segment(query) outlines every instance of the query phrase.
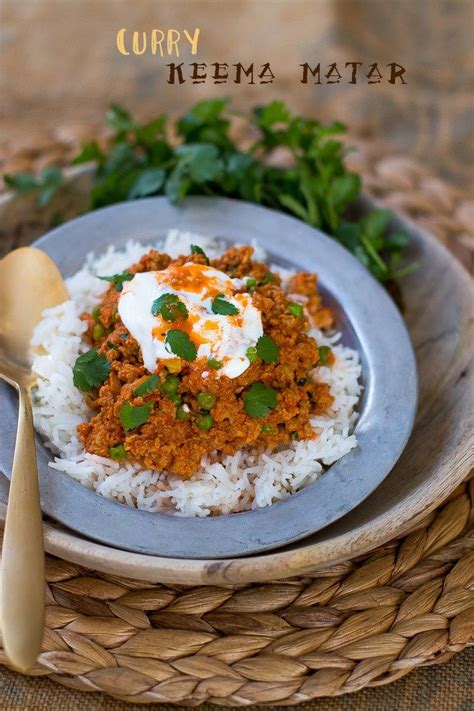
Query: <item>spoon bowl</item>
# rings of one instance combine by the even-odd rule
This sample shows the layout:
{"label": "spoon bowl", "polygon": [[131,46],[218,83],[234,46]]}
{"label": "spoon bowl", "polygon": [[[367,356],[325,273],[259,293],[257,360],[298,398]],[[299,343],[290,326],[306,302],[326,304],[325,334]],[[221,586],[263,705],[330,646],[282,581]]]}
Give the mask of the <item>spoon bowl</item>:
{"label": "spoon bowl", "polygon": [[19,377],[28,380],[31,376],[31,353],[30,342],[34,328],[39,321],[42,313],[45,309],[63,302],[69,298],[60,272],[49,256],[42,250],[30,247],[24,247],[13,251],[0,261],[0,372],[4,373],[2,365],[9,368]]}
{"label": "spoon bowl", "polygon": [[34,381],[31,371],[31,340],[34,329],[45,309],[65,301],[68,295],[60,273],[52,260],[39,249],[26,247],[15,250],[0,261],[0,377],[18,390],[19,406],[18,424],[2,553],[1,615],[3,643],[6,653],[15,667],[22,671],[29,669],[35,662],[40,651],[44,626],[44,554],[42,524],[30,389]]}

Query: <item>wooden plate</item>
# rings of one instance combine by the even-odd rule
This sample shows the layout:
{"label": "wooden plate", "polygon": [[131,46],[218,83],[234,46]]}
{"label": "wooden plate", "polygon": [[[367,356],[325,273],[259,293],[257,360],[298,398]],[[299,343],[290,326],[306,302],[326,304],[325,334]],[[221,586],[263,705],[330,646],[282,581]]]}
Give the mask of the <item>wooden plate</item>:
{"label": "wooden plate", "polygon": [[50,553],[95,569],[154,582],[198,584],[202,583],[219,584],[256,581],[301,574],[363,553],[401,533],[439,504],[467,474],[472,463],[472,410],[471,406],[472,364],[473,289],[467,274],[436,240],[418,229],[410,222],[398,219],[395,225],[409,230],[413,237],[410,256],[420,262],[420,269],[402,283],[406,322],[415,348],[419,375],[420,406],[412,436],[404,453],[392,472],[372,495],[345,517],[312,537],[277,552],[233,560],[182,560],[135,554],[93,543],[74,534],[45,524],[46,548]]}

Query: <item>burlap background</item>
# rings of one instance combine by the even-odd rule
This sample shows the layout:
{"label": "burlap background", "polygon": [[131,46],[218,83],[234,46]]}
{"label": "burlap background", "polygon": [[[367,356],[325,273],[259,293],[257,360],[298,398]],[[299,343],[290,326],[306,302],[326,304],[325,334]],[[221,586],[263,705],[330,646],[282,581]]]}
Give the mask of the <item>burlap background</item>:
{"label": "burlap background", "polygon": [[[364,689],[355,694],[338,698],[317,700],[297,707],[278,707],[282,710],[299,708],[303,711],[470,711],[474,708],[474,697],[472,676],[474,667],[474,648],[458,654],[449,662],[441,666],[419,669],[393,684],[374,689]],[[0,679],[0,707],[8,711],[123,711],[132,709],[133,705],[120,702],[102,694],[86,694],[65,688],[47,679],[21,679],[14,673],[2,668]],[[178,707],[167,705],[146,705],[146,709],[160,709],[172,711]],[[200,708],[204,711],[216,711],[222,707],[206,705]],[[260,707],[248,706],[249,711],[254,711]]]}
{"label": "burlap background", "polygon": [[[431,0],[425,3],[408,0],[141,0],[2,0],[0,7],[0,146],[13,138],[20,146],[38,141],[47,126],[55,139],[75,131],[88,133],[85,127],[101,121],[105,109],[111,101],[118,101],[142,115],[184,109],[197,99],[216,95],[232,97],[238,110],[275,98],[284,99],[294,111],[347,122],[353,132],[381,139],[393,150],[416,156],[432,167],[432,172],[472,186],[472,90],[474,6],[472,0]],[[165,63],[172,61],[270,63],[277,78],[272,85],[198,84],[167,85]],[[116,31],[123,27],[132,30],[202,28],[198,56],[182,55],[179,60],[148,55],[123,57],[115,47]],[[333,62],[362,61],[366,67],[375,60],[382,66],[394,60],[406,67],[407,85],[347,83],[347,78],[338,85],[301,85],[298,65],[304,61],[325,66]]]}

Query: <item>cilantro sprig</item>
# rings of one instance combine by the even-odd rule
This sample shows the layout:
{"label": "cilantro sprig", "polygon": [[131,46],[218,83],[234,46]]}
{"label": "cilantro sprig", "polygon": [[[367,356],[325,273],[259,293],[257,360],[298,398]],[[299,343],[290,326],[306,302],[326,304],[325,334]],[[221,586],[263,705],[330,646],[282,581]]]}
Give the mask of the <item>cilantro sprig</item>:
{"label": "cilantro sprig", "polygon": [[104,355],[99,353],[97,348],[93,348],[77,357],[73,369],[73,382],[75,387],[84,392],[89,392],[104,383],[110,371],[110,363]]}
{"label": "cilantro sprig", "polygon": [[127,271],[122,272],[124,273],[107,276],[97,276],[101,280],[106,281],[114,284],[117,292],[121,292],[123,290],[123,286],[124,282],[132,280],[134,277],[134,275]]}
{"label": "cilantro sprig", "polygon": [[19,172],[12,174],[5,174],[4,179],[5,185],[19,193],[25,193],[37,191],[38,195],[38,204],[40,208],[45,206],[49,203],[56,193],[61,184],[63,179],[61,170],[56,167],[47,167],[37,177],[27,172]]}
{"label": "cilantro sprig", "polygon": [[[355,255],[380,282],[391,282],[416,268],[416,264],[402,265],[402,257],[409,238],[405,232],[390,230],[390,212],[376,209],[358,220],[348,219],[347,212],[360,193],[361,181],[359,175],[348,171],[344,163],[346,150],[340,138],[346,129],[338,121],[325,126],[316,120],[292,114],[282,101],[275,101],[254,108],[249,117],[249,135],[256,135],[255,140],[243,151],[232,138],[227,99],[216,98],[197,102],[175,122],[179,145],[169,142],[166,115],[160,115],[145,123],[138,123],[123,106],[113,105],[106,113],[106,123],[115,132],[106,150],[95,141],[86,143],[72,163],[95,163],[95,180],[90,193],[89,210],[122,201],[163,194],[176,204],[189,194],[219,195],[254,202],[287,212],[312,225],[325,231]],[[58,168],[51,168],[36,177],[25,172],[5,176],[6,185],[20,192],[38,191],[40,203],[44,206],[54,194],[63,179]],[[272,154],[281,148],[290,155],[289,167],[277,167],[271,163]]]}

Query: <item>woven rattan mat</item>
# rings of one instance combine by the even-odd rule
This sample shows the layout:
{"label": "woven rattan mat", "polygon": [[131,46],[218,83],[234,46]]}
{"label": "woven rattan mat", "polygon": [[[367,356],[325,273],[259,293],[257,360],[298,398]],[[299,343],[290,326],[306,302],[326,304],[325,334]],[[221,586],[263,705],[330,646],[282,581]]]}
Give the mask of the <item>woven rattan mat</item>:
{"label": "woven rattan mat", "polygon": [[[259,704],[288,705],[309,701],[308,708],[407,709],[471,709],[474,705],[472,690],[472,650],[452,657],[474,641],[474,479],[455,490],[446,502],[401,540],[395,540],[360,559],[346,562],[312,576],[231,589],[211,587],[189,588],[143,583],[89,571],[47,556],[47,626],[43,653],[33,675],[61,682],[69,691],[45,679],[24,678],[4,668],[0,674],[0,707],[10,709],[51,709],[124,708],[124,704],[102,694],[83,694],[79,691],[104,692],[131,701],[196,705],[204,701],[235,706]],[[364,174],[365,189],[398,211],[407,213],[436,234],[470,270],[474,259],[474,205],[461,192],[428,175],[420,165],[405,157],[384,157],[374,144],[359,143],[359,152],[352,155],[351,164]],[[421,670],[398,682],[412,669],[450,662],[445,665]],[[356,691],[360,692],[341,700],[328,698]],[[24,239],[24,231],[19,228],[18,239]]]}

